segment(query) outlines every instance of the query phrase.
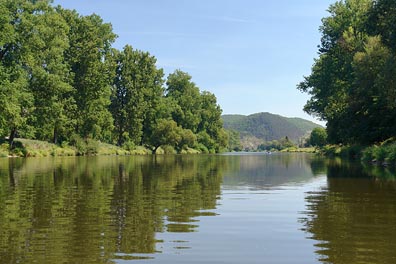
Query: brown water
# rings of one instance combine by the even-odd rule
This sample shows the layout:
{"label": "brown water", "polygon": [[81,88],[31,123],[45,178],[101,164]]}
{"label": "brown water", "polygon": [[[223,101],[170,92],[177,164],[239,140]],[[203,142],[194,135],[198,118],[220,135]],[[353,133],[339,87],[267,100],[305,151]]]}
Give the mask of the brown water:
{"label": "brown water", "polygon": [[232,155],[133,157],[104,157],[0,159],[0,263],[257,263],[396,263],[396,182],[392,171],[373,167],[363,168],[356,164],[334,160],[327,160],[303,154],[244,155]]}

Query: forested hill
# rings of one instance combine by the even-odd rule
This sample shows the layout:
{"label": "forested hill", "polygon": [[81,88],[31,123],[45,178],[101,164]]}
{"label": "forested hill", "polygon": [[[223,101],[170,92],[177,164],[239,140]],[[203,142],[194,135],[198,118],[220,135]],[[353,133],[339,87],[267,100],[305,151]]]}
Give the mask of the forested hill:
{"label": "forested hill", "polygon": [[321,127],[319,125],[307,120],[299,118],[289,118],[269,113],[258,113],[247,116],[241,115],[224,115],[222,116],[224,128],[238,131],[240,133],[242,144],[246,147],[248,140],[252,146],[257,145],[264,141],[278,140],[287,136],[291,140],[297,143],[299,139],[305,136],[315,127]]}

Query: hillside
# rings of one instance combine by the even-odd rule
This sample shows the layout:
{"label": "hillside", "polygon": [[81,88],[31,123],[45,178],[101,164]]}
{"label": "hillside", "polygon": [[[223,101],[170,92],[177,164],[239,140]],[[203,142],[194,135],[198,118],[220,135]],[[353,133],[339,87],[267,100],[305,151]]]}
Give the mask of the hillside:
{"label": "hillside", "polygon": [[248,116],[240,115],[223,115],[222,117],[225,130],[226,129],[231,129],[240,132],[243,148],[254,149],[260,144],[265,141],[277,140],[287,136],[291,140],[296,143],[303,137],[307,135],[313,128],[321,126],[319,125],[307,120],[299,118],[289,118],[269,113],[257,113]]}

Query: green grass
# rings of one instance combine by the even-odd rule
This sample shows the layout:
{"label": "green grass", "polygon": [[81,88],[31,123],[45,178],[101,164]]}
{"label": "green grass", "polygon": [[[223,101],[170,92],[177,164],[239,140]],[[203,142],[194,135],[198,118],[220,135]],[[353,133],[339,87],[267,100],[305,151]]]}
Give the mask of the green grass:
{"label": "green grass", "polygon": [[67,146],[65,147],[61,147],[55,144],[43,141],[17,138],[14,143],[14,149],[10,151],[10,156],[29,157],[36,157],[59,156],[75,156],[76,152],[75,148]]}
{"label": "green grass", "polygon": [[3,157],[8,157],[9,155],[9,151],[8,144],[6,143],[4,143],[0,145],[0,158]]}
{"label": "green grass", "polygon": [[291,148],[287,148],[280,151],[282,152],[286,152],[303,153],[316,153],[317,151],[318,150],[314,147],[296,148],[298,147],[289,147]]}
{"label": "green grass", "polygon": [[[113,145],[90,139],[86,140],[76,137],[72,143],[64,142],[60,145],[53,144],[48,142],[36,140],[17,138],[14,142],[14,147],[10,152],[8,143],[4,140],[0,142],[0,157],[7,157],[11,156],[16,157],[37,157],[60,156],[71,156],[94,155],[151,155],[152,151],[146,147],[140,146],[136,146],[120,147]],[[172,146],[165,146],[158,148],[156,154],[177,154],[177,152]],[[199,149],[188,148],[182,150],[179,154],[195,154],[206,153]]]}

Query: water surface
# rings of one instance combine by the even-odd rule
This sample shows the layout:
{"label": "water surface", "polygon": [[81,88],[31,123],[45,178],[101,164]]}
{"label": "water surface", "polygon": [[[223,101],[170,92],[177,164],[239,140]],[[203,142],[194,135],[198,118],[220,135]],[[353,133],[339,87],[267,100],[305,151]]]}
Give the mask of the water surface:
{"label": "water surface", "polygon": [[248,155],[220,155],[136,157],[95,157],[0,159],[0,263],[361,263],[395,263],[396,227],[396,185],[392,171],[373,167],[364,168],[357,164],[335,160],[327,160],[304,154]]}

